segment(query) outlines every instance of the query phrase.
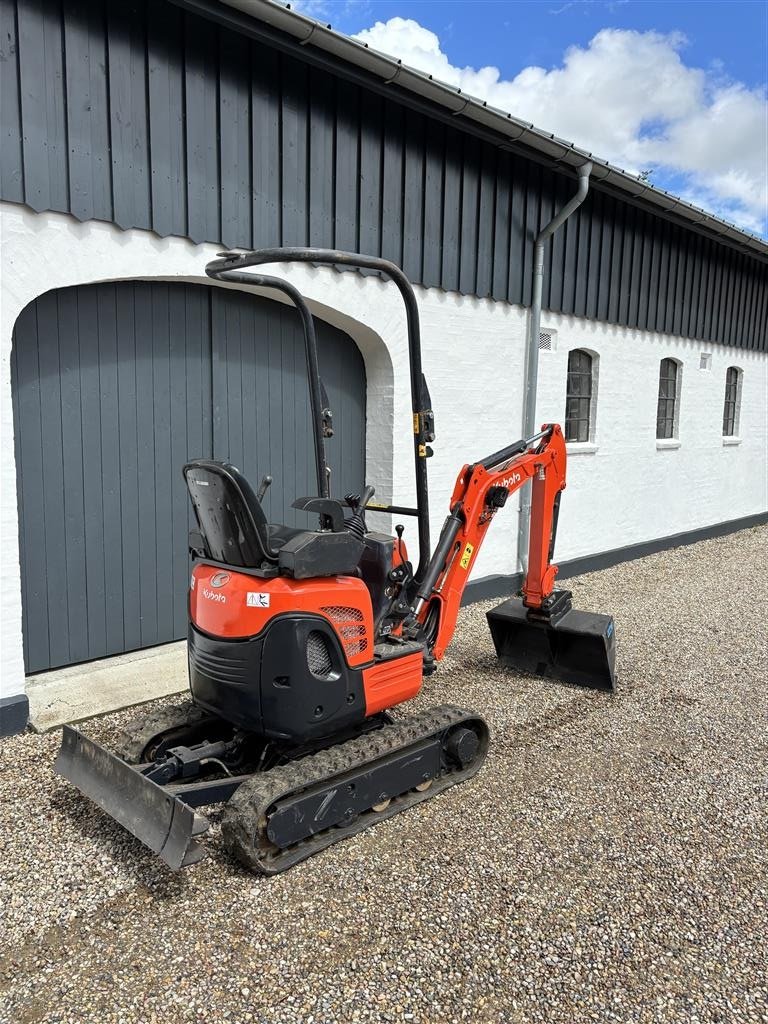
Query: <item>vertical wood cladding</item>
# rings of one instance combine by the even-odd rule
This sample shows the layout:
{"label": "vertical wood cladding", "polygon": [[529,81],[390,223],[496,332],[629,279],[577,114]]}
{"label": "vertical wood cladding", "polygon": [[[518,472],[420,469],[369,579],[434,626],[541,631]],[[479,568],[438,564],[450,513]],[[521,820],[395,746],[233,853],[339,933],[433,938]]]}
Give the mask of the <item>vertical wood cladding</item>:
{"label": "vertical wood cladding", "polygon": [[[275,479],[263,502],[269,521],[307,527],[311,517],[290,507],[296,496],[315,492],[303,334],[297,313],[288,306],[240,292],[173,282],[117,282],[50,290],[24,308],[16,323],[12,361],[14,437],[18,485],[25,662],[28,673],[181,639],[187,632],[188,531],[194,522],[180,467],[193,458],[216,458],[236,463],[255,484],[266,471]],[[327,450],[339,494],[359,490],[365,474],[365,370],[361,354],[349,336],[327,324],[318,323],[319,362],[334,413],[335,431]]]}
{"label": "vertical wood cladding", "polygon": [[[2,18],[0,196],[39,211],[48,210],[235,247],[301,244],[357,249],[394,260],[418,283],[521,304],[530,303],[533,239],[537,230],[574,191],[575,179],[519,156],[322,69],[159,0],[0,0]],[[768,347],[768,263],[614,196],[595,183],[584,205],[548,245],[544,302],[547,309],[753,349]]]}

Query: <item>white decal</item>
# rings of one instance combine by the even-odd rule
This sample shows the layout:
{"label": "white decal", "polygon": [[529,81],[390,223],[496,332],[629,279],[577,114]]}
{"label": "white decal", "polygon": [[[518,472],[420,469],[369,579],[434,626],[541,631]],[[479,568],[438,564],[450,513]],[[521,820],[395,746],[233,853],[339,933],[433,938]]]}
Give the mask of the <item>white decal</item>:
{"label": "white decal", "polygon": [[204,587],[202,590],[202,594],[204,598],[220,603],[226,603],[227,598],[223,593],[208,589]]}
{"label": "white decal", "polygon": [[514,472],[511,476],[505,478],[500,481],[500,485],[508,488],[513,485],[519,482],[522,478],[520,473]]}
{"label": "white decal", "polygon": [[190,589],[193,590],[195,589],[195,583],[196,581],[194,575],[192,575],[190,581]]}
{"label": "white decal", "polygon": [[270,592],[247,592],[247,606],[252,607],[259,607],[266,608],[270,606]]}

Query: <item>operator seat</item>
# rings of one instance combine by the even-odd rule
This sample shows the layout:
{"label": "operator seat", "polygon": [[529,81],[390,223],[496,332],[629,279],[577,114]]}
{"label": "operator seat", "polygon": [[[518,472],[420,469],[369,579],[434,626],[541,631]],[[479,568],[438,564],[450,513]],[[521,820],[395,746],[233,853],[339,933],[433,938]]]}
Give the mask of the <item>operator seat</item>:
{"label": "operator seat", "polygon": [[247,480],[236,467],[224,462],[200,459],[184,465],[183,472],[201,533],[210,559],[232,565],[247,568],[257,568],[265,562],[278,563],[277,549],[270,541],[268,524],[261,503]]}
{"label": "operator seat", "polygon": [[[357,536],[343,528],[331,531],[312,531],[268,524],[259,499],[244,476],[231,464],[214,460],[199,459],[186,464],[183,471],[202,539],[205,558],[234,567],[252,569],[272,569],[272,573],[299,579],[323,576],[356,574],[364,544]],[[299,499],[293,506],[309,509],[318,503],[318,499]],[[320,506],[338,504],[322,498]],[[343,523],[343,518],[340,506],[336,523]]]}

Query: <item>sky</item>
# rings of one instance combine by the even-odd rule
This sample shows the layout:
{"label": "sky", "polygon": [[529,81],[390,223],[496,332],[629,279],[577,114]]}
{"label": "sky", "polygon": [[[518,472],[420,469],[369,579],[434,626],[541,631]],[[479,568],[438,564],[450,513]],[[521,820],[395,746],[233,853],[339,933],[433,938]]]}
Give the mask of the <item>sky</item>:
{"label": "sky", "polygon": [[762,0],[459,0],[295,0],[290,6],[471,94],[634,173],[647,172],[652,183],[768,239],[768,5]]}

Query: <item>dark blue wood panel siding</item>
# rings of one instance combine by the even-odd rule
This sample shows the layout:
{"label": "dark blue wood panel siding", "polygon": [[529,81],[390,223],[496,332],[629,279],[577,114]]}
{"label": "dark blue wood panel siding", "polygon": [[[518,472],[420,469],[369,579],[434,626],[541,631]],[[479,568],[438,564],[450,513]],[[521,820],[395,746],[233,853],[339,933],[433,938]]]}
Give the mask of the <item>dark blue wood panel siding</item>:
{"label": "dark blue wood panel siding", "polygon": [[[179,639],[186,634],[187,538],[191,513],[180,469],[190,457],[216,457],[236,463],[256,483],[268,471],[275,479],[264,505],[271,520],[300,526],[309,522],[289,506],[296,497],[316,493],[309,423],[304,347],[296,313],[291,307],[234,291],[185,284],[136,282],[85,286],[46,293],[23,310],[15,329],[12,368],[26,666],[32,672]],[[335,415],[336,434],[328,443],[335,493],[359,492],[364,482],[365,434],[365,375],[362,357],[348,335],[318,322],[321,369]]]}
{"label": "dark blue wood panel siding", "polygon": [[[575,179],[480,138],[435,110],[434,116],[350,79],[341,64],[335,73],[314,63],[311,52],[284,39],[274,45],[242,35],[163,0],[0,0],[2,19],[0,197],[41,209],[235,247],[308,244],[361,250],[395,260],[417,283],[524,304],[530,303],[533,240],[538,229],[573,192]],[[553,240],[546,255],[545,306],[553,310],[753,349],[768,347],[768,263],[606,191],[596,181],[582,209]]]}

